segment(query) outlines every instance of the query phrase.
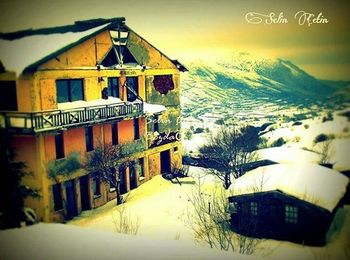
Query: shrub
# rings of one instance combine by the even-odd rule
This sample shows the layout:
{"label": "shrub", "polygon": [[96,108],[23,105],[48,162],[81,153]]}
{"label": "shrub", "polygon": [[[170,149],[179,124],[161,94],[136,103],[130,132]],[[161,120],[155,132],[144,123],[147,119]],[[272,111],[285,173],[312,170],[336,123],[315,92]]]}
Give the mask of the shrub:
{"label": "shrub", "polygon": [[327,115],[322,118],[322,122],[331,121],[333,120],[333,114],[330,112],[328,112]]}
{"label": "shrub", "polygon": [[204,132],[204,128],[201,128],[199,127],[195,129],[194,133],[203,133]]}
{"label": "shrub", "polygon": [[293,126],[298,126],[304,124],[302,122],[298,121],[297,121],[293,123]]}
{"label": "shrub", "polygon": [[279,138],[272,143],[271,146],[272,147],[279,147],[285,144],[287,142],[282,138],[284,137],[281,137]]}
{"label": "shrub", "polygon": [[258,149],[268,148],[269,147],[268,143],[268,139],[264,137],[260,137],[260,141],[258,145]]}
{"label": "shrub", "polygon": [[185,139],[190,140],[191,139],[193,134],[191,130],[187,130],[185,133]]}
{"label": "shrub", "polygon": [[307,129],[309,129],[310,126],[308,124],[304,124],[304,128]]}
{"label": "shrub", "polygon": [[48,165],[48,173],[50,178],[54,178],[59,175],[61,175],[65,176],[69,175],[76,170],[80,169],[82,165],[81,166],[80,157],[80,153],[78,152],[72,152],[71,154],[67,155],[67,157],[63,159],[51,161]]}
{"label": "shrub", "polygon": [[215,124],[220,125],[224,125],[224,120],[223,119],[219,119],[215,121]]}
{"label": "shrub", "polygon": [[350,111],[345,111],[347,112],[339,113],[340,116],[343,116],[347,118],[349,122],[350,120]]}
{"label": "shrub", "polygon": [[295,142],[299,142],[301,138],[300,136],[295,136],[293,141]]}
{"label": "shrub", "polygon": [[317,143],[329,140],[329,136],[326,136],[328,135],[322,133],[322,134],[317,135],[314,140],[314,143]]}

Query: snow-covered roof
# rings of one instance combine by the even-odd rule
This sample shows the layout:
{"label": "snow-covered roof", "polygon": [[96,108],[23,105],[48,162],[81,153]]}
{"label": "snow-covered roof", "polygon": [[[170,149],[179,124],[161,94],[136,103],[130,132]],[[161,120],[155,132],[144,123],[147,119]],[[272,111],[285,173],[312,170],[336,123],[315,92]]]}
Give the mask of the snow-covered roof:
{"label": "snow-covered roof", "polygon": [[88,101],[79,100],[79,101],[70,102],[58,103],[58,109],[62,109],[62,110],[66,109],[70,109],[86,107],[95,106],[100,106],[116,104],[121,103],[119,104],[126,103],[127,103],[118,98],[114,97],[108,97],[108,99],[99,99]]}
{"label": "snow-covered roof", "polygon": [[346,192],[346,188],[350,180],[345,176],[334,170],[311,163],[303,162],[299,164],[277,164],[258,168],[247,173],[241,177],[235,180],[234,184],[231,185],[230,190],[231,194],[236,195],[251,194],[257,192],[275,191],[278,190],[282,192],[326,209],[332,212]]}
{"label": "snow-covered roof", "polygon": [[[116,104],[124,104],[139,103],[142,101],[137,100],[133,102],[126,101],[122,101],[120,98],[112,97],[108,97],[108,99],[99,99],[88,101],[83,101],[83,100],[71,102],[58,103],[58,109],[72,109],[85,107],[96,106],[102,106]],[[162,112],[166,111],[166,107],[164,105],[152,104],[151,104],[144,102],[143,108],[143,112],[148,116],[150,115],[162,113]]]}
{"label": "snow-covered roof", "polygon": [[82,32],[74,32],[58,33],[42,35],[36,35],[28,36],[14,40],[6,40],[0,39],[0,59],[7,71],[15,71],[19,76],[23,71],[24,69],[51,54],[69,45],[97,32],[109,27],[112,23],[108,23]]}
{"label": "snow-covered roof", "polygon": [[257,154],[261,160],[265,159],[280,163],[291,163],[296,161],[299,162],[312,162],[317,163],[320,159],[318,154],[314,152],[309,151],[296,147],[283,146],[279,147],[275,147],[257,150]]}
{"label": "snow-covered roof", "polygon": [[166,107],[162,105],[155,104],[151,104],[144,102],[144,111],[146,115],[158,114],[163,112],[166,111]]}
{"label": "snow-covered roof", "polygon": [[215,249],[207,248],[191,245],[182,241],[156,240],[128,235],[77,227],[72,225],[56,224],[44,224],[43,223],[28,227],[0,231],[0,242],[1,246],[0,259],[150,259],[154,260],[161,259],[229,259],[235,258],[244,259],[261,259],[258,257],[241,255]]}

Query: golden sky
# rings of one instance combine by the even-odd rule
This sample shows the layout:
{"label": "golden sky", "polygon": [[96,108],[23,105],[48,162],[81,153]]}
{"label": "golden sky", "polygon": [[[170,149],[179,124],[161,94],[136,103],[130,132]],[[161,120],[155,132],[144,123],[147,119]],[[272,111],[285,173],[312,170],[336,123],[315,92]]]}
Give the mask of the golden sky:
{"label": "golden sky", "polygon": [[[128,25],[150,42],[172,58],[184,60],[190,57],[230,55],[233,51],[246,51],[290,60],[316,77],[326,79],[339,79],[350,80],[350,1],[332,0],[328,1],[316,0],[273,1],[251,0],[175,0],[171,1],[151,0],[147,1],[127,0],[87,0],[83,1],[63,0],[51,0],[47,1],[35,0],[2,0],[0,4],[0,31],[5,32],[31,28],[36,28],[70,24],[77,20],[125,16]],[[266,24],[265,20],[258,24],[251,24],[246,21],[245,17],[248,12],[253,12],[267,15],[273,12],[277,17],[281,12],[289,23],[277,24]],[[322,12],[322,17],[328,20],[328,24],[299,25],[294,16],[299,11],[303,11],[317,15]]]}

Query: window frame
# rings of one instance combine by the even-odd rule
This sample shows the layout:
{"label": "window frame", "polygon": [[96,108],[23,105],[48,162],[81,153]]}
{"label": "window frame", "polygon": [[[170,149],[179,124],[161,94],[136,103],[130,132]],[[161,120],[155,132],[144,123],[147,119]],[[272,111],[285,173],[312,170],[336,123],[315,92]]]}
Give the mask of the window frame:
{"label": "window frame", "polygon": [[[127,101],[131,102],[137,99],[137,96],[138,94],[139,96],[139,87],[138,76],[133,76],[131,77],[127,77],[126,80],[127,89],[126,94]],[[135,90],[135,85],[133,84],[129,86],[129,81],[131,81],[131,79],[135,81],[132,83],[136,82],[136,88]],[[129,90],[129,88],[131,88],[135,91],[136,95]]]}
{"label": "window frame", "polygon": [[[57,79],[56,82],[56,99],[57,103],[62,103],[78,101],[83,100],[85,99],[84,86],[84,79],[80,78],[76,78],[78,79]],[[81,84],[81,92],[79,96],[81,96],[81,98],[77,99],[73,99],[74,94],[73,90],[74,92],[73,86],[74,86],[73,82],[80,82]],[[60,101],[58,93],[59,85],[61,83],[66,83],[66,89],[64,90],[66,97],[64,101]]]}
{"label": "window frame", "polygon": [[[120,98],[119,83],[119,77],[108,77],[107,88],[107,92],[109,97],[113,97]],[[116,80],[116,85],[113,84],[113,80]]]}
{"label": "window frame", "polygon": [[95,175],[97,174],[93,174],[92,177],[92,189],[93,197],[96,198],[100,197],[101,195],[101,182],[100,178]]}
{"label": "window frame", "polygon": [[65,158],[64,140],[64,137],[63,132],[59,132],[59,133],[55,135],[55,148],[56,160]]}
{"label": "window frame", "polygon": [[119,139],[118,126],[118,122],[115,122],[111,124],[111,129],[112,141],[112,145],[117,145],[119,144],[119,140],[117,139]]}
{"label": "window frame", "polygon": [[64,209],[63,204],[62,187],[61,183],[57,183],[52,185],[52,189],[53,203],[53,207],[55,212],[60,211]]}
{"label": "window frame", "polygon": [[258,216],[258,203],[255,201],[251,202],[250,203],[250,212],[252,216]]}
{"label": "window frame", "polygon": [[297,224],[298,222],[298,218],[299,212],[298,207],[291,205],[285,205],[284,208],[284,219],[285,223],[290,224]]}
{"label": "window frame", "polygon": [[89,127],[85,127],[85,139],[86,151],[89,152],[94,150],[94,139],[93,130],[93,126],[87,126]]}
{"label": "window frame", "polygon": [[139,118],[134,118],[133,121],[134,138],[134,140],[139,140],[140,138],[140,129],[139,122]]}

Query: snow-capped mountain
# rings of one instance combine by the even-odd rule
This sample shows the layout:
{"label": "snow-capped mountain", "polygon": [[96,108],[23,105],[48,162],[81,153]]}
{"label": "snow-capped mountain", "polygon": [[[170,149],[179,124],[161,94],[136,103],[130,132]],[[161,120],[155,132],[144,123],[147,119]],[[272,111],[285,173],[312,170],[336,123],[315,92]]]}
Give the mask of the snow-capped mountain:
{"label": "snow-capped mountain", "polygon": [[[281,59],[274,59],[256,56],[245,53],[232,54],[229,59],[218,59],[196,60],[185,64],[190,71],[182,75],[182,90],[181,99],[184,117],[188,116],[198,118],[209,113],[214,113],[224,115],[226,119],[240,118],[245,119],[249,117],[257,118],[268,117],[272,112],[281,113],[281,108],[294,108],[297,114],[302,108],[307,109],[314,106],[319,107],[332,106],[343,103],[344,100],[350,100],[343,92],[349,88],[332,81],[321,81],[310,75],[291,62]],[[335,83],[336,87],[331,84]]]}
{"label": "snow-capped mountain", "polygon": [[229,60],[220,60],[212,62],[204,61],[194,61],[188,65],[189,69],[188,75],[184,77],[185,92],[186,96],[190,96],[191,92],[195,91],[193,88],[209,88],[216,86],[215,91],[221,92],[227,90],[235,90],[252,96],[256,96],[272,98],[284,98],[288,100],[323,100],[328,98],[333,92],[332,88],[308,74],[298,67],[289,61],[278,59],[273,59],[262,57],[258,57],[245,53],[238,53],[232,55]]}

